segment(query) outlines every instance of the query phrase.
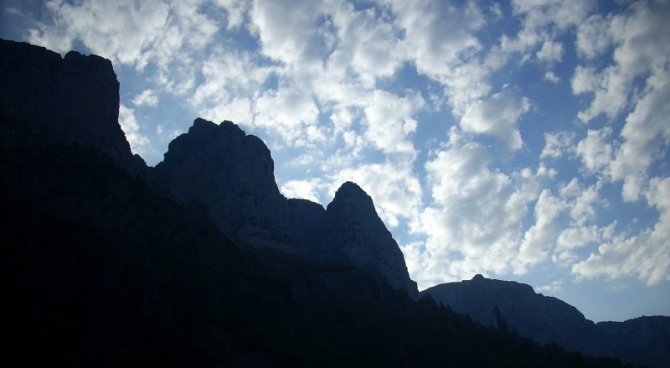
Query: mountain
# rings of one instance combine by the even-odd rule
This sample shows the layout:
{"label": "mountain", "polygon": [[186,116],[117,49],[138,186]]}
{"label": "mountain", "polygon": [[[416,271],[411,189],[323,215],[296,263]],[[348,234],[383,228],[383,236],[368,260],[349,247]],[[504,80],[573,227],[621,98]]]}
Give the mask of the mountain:
{"label": "mountain", "polygon": [[238,240],[257,245],[287,250],[290,246],[290,236],[285,229],[286,200],[279,191],[274,179],[274,164],[269,150],[259,138],[246,134],[236,124],[226,121],[218,125],[202,119],[196,119],[188,132],[177,137],[171,142],[162,162],[155,167],[154,172],[157,181],[184,203],[199,201],[207,208],[210,216],[221,231]]}
{"label": "mountain", "polygon": [[[3,234],[3,335],[6,338],[3,366],[117,366],[319,367],[623,367],[616,359],[585,357],[556,347],[541,347],[500,328],[484,327],[437,304],[431,298],[411,299],[405,291],[395,288],[381,266],[378,271],[345,262],[315,260],[259,241],[245,232],[224,233],[207,204],[196,199],[187,203],[175,193],[161,188],[154,172],[140,166],[127,150],[119,125],[105,120],[108,101],[87,101],[93,105],[79,106],[73,100],[63,115],[90,120],[77,122],[82,132],[66,125],[75,122],[46,115],[59,109],[49,104],[66,96],[49,96],[45,93],[20,86],[28,80],[30,85],[48,87],[58,83],[57,91],[74,90],[90,84],[80,76],[90,73],[102,91],[110,91],[116,79],[95,79],[98,72],[106,73],[103,67],[62,74],[57,55],[35,46],[0,40],[0,81],[3,89],[0,137],[9,144],[0,146],[0,232]],[[339,240],[313,246],[337,249],[339,243],[351,239],[372,250],[391,244],[386,233],[359,227],[379,223],[368,196],[352,184],[344,184],[328,210],[307,201],[286,200],[288,224],[278,238],[308,245],[321,228],[339,236]],[[237,136],[246,153],[267,157],[258,141],[248,140],[231,124],[202,126]],[[229,167],[239,175],[268,175],[269,161],[233,165]],[[266,208],[263,199],[240,198],[240,209]],[[251,187],[241,197],[256,190],[268,190],[269,181]],[[359,246],[339,244],[343,258]],[[19,109],[9,103],[33,106],[36,112],[17,112]],[[276,230],[271,225],[265,233],[261,227],[255,234],[262,239]],[[170,160],[191,157],[191,152],[181,152]],[[251,219],[264,219],[264,214],[243,214]],[[118,91],[97,97],[118,99]],[[101,58],[90,58],[91,63],[107,64]],[[236,183],[218,183],[236,189]],[[347,234],[349,224],[358,226]],[[227,176],[227,180],[248,180]]]}
{"label": "mountain", "polygon": [[376,212],[371,198],[356,184],[346,183],[337,191],[334,200],[324,209],[321,205],[305,200],[287,199],[279,192],[274,175],[274,162],[268,148],[259,138],[247,134],[234,123],[227,121],[217,124],[197,118],[187,132],[177,137],[171,142],[163,160],[152,170],[156,183],[184,203],[199,202],[204,206],[219,229],[233,239],[260,247],[275,249],[316,261],[353,265],[383,277],[392,287],[402,290],[415,298],[418,294],[417,286],[410,278],[400,248],[384,225]]}
{"label": "mountain", "polygon": [[0,43],[0,108],[0,144],[7,148],[50,144],[79,145],[99,149],[111,157],[120,165],[130,170],[141,171],[145,163],[140,157],[131,153],[130,147],[118,122],[119,106],[119,84],[110,61],[94,55],[85,56],[73,51],[66,54],[64,58],[52,51],[22,43],[6,42]]}
{"label": "mountain", "polygon": [[410,296],[416,296],[417,285],[409,277],[402,253],[392,236],[376,213],[372,199],[356,183],[346,182],[338,189],[333,200],[327,207],[325,215],[326,226],[322,233],[327,237],[324,243],[328,244],[328,250],[323,254],[332,259],[342,258],[346,263],[355,265],[381,275],[392,287],[407,291]]}
{"label": "mountain", "polygon": [[557,344],[567,349],[594,355],[615,356],[632,363],[650,367],[666,367],[670,361],[670,317],[642,317],[623,322],[608,322],[594,323],[586,318],[574,307],[556,298],[535,293],[531,286],[511,281],[504,281],[485,278],[481,275],[477,275],[471,280],[441,284],[425,290],[421,294],[429,295],[437,301],[449,306],[455,312],[465,314],[483,325],[496,326],[502,323],[520,334],[542,344]]}

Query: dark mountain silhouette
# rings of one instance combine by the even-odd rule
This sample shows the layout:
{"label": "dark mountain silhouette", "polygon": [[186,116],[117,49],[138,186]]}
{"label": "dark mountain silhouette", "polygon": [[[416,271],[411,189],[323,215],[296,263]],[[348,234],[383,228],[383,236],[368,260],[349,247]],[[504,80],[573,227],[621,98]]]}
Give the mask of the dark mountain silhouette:
{"label": "dark mountain silhouette", "polygon": [[416,284],[410,279],[402,253],[376,212],[371,198],[356,184],[346,183],[338,190],[332,203],[324,210],[321,205],[305,200],[287,199],[278,191],[274,175],[274,164],[269,150],[259,138],[247,134],[232,122],[225,121],[218,125],[202,119],[196,119],[189,131],[172,140],[163,161],[153,169],[157,184],[185,203],[196,201],[202,203],[219,229],[225,234],[239,241],[265,248],[272,248],[316,261],[354,265],[385,278],[392,287],[403,290],[413,297],[418,295]]}
{"label": "dark mountain silhouette", "polygon": [[138,155],[133,155],[118,122],[119,106],[119,85],[110,61],[94,55],[86,56],[74,51],[67,53],[63,59],[59,54],[40,47],[28,47],[24,44],[13,42],[3,42],[2,47],[0,91],[0,143],[4,148],[35,146],[49,144],[78,145],[99,149],[125,168],[132,170],[141,170],[145,163]]}
{"label": "dark mountain silhouette", "polygon": [[431,296],[437,301],[449,306],[455,312],[465,314],[484,325],[498,326],[501,320],[511,329],[542,344],[557,344],[568,349],[592,355],[614,356],[632,363],[652,367],[667,367],[670,362],[670,317],[642,317],[622,322],[609,322],[593,323],[574,307],[556,298],[535,293],[531,286],[511,281],[489,279],[477,274],[472,280],[438,285],[423,291],[422,294]]}
{"label": "dark mountain silhouette", "polygon": [[416,283],[409,278],[403,255],[392,236],[376,213],[372,199],[357,185],[351,182],[346,182],[338,189],[333,200],[327,207],[325,217],[325,227],[322,232],[325,236],[324,242],[329,249],[324,253],[329,259],[342,259],[346,263],[355,265],[382,276],[392,287],[407,291],[410,296],[418,295]]}
{"label": "dark mountain silhouette", "polygon": [[[275,192],[269,152],[259,140],[246,136],[233,124],[212,125],[198,120],[191,130],[207,129],[226,144],[200,142],[189,147],[190,132],[170,147],[163,169],[152,171],[130,155],[118,125],[106,119],[113,115],[105,98],[118,103],[118,85],[106,59],[70,54],[63,59],[43,48],[0,39],[0,83],[2,87],[0,167],[0,205],[4,279],[2,332],[6,340],[3,366],[63,365],[68,366],[380,367],[538,367],[622,367],[619,361],[608,358],[589,358],[554,347],[542,347],[502,329],[481,326],[426,297],[416,300],[407,296],[405,280],[395,281],[398,264],[391,236],[378,219],[368,196],[352,183],[344,184],[327,210],[305,200],[276,201],[286,208],[286,219],[275,219],[265,211],[275,205],[275,199],[254,196]],[[212,203],[203,202],[202,194],[179,183],[179,170],[187,179],[209,184],[240,191],[236,209],[250,213],[228,212],[229,218],[214,218]],[[230,145],[250,154],[246,163],[206,163],[195,168],[183,163],[206,152],[216,157]],[[80,104],[61,91],[87,90],[93,81],[98,84]],[[305,249],[328,249],[345,261],[328,262]],[[67,58],[85,60],[81,71],[62,72]],[[369,260],[367,252],[389,252],[384,261]],[[258,221],[258,229],[233,226],[240,220]],[[328,228],[329,242],[318,233]],[[58,119],[60,105],[53,100],[67,104]],[[167,190],[160,189],[161,180],[168,180]],[[224,192],[212,199],[229,200]],[[217,172],[216,168],[230,170],[233,174]],[[365,260],[356,265],[359,254]]]}

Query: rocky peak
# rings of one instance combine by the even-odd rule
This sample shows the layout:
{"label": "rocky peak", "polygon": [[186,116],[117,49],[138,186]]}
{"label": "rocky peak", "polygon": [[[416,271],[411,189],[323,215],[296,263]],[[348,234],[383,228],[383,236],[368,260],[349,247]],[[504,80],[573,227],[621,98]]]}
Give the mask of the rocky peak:
{"label": "rocky peak", "polygon": [[353,220],[372,223],[378,226],[378,221],[375,221],[378,217],[371,197],[356,184],[349,181],[342,184],[335,194],[333,201],[327,206],[327,210],[331,213],[336,213],[350,217]]}
{"label": "rocky peak", "polygon": [[259,138],[247,134],[236,125],[228,121],[217,124],[198,118],[194,122],[187,133],[180,135],[171,142],[162,162],[155,167],[154,172],[158,182],[184,202],[199,201],[207,207],[210,215],[221,231],[239,240],[255,245],[289,249],[287,243],[289,238],[286,222],[286,200],[278,190],[274,176],[274,164],[269,150]]}
{"label": "rocky peak", "polygon": [[125,168],[139,169],[144,166],[140,157],[131,155],[130,147],[118,122],[119,104],[119,85],[110,61],[95,55],[83,55],[77,52],[68,52],[63,59],[59,54],[40,47],[12,41],[0,40],[0,118],[2,122],[0,130],[0,140],[5,148],[53,144],[78,145],[98,149],[111,157]]}
{"label": "rocky peak", "polygon": [[394,288],[404,290],[411,296],[417,295],[417,286],[409,277],[403,255],[398,245],[377,214],[371,197],[357,185],[351,182],[346,182],[338,189],[332,202],[327,206],[325,218],[325,232],[327,236],[326,241],[334,258],[338,258],[384,277]]}

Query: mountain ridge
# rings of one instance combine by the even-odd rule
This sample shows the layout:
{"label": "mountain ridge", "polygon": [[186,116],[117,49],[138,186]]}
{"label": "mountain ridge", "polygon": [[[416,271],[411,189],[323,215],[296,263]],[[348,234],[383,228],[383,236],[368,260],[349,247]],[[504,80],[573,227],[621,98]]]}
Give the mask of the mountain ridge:
{"label": "mountain ridge", "polygon": [[603,322],[595,323],[589,320],[575,307],[557,298],[536,293],[530,285],[509,281],[489,279],[477,274],[473,279],[437,285],[422,291],[421,295],[429,295],[439,302],[449,306],[455,312],[467,315],[483,325],[498,326],[501,317],[507,326],[520,334],[542,344],[557,344],[570,350],[579,351],[585,354],[615,356],[629,362],[651,367],[664,367],[670,360],[670,316],[643,316],[621,322]]}
{"label": "mountain ridge", "polygon": [[221,231],[239,241],[279,250],[318,261],[351,264],[382,276],[393,287],[404,291],[414,298],[418,296],[417,284],[411,280],[400,248],[377,214],[371,198],[356,184],[346,181],[337,191],[332,201],[325,209],[320,205],[307,200],[287,199],[280,193],[274,177],[274,162],[269,149],[258,137],[248,135],[238,126],[228,121],[216,124],[197,117],[187,132],[174,139],[170,144],[163,160],[150,171],[159,185],[185,203],[200,201]]}
{"label": "mountain ridge", "polygon": [[[170,161],[177,162],[204,148],[205,152],[161,177],[131,154],[118,122],[109,120],[118,112],[118,83],[108,61],[98,57],[69,56],[69,60],[86,60],[84,72],[60,74],[54,52],[31,45],[0,40],[0,83],[2,87],[0,114],[0,152],[0,191],[4,197],[0,210],[8,220],[0,224],[0,229],[7,238],[3,269],[8,271],[6,331],[10,337],[9,356],[10,367],[58,362],[78,366],[222,366],[246,367],[321,366],[488,366],[621,367],[617,360],[587,357],[550,347],[541,347],[501,329],[479,326],[434,303],[431,298],[411,299],[411,280],[399,266],[370,258],[361,265],[351,263],[362,252],[374,255],[381,246],[392,251],[391,262],[397,262],[398,247],[374,210],[370,197],[354,183],[345,183],[329,209],[305,200],[277,198],[270,153],[260,139],[249,136],[231,122],[218,125],[199,119],[175,146]],[[228,219],[216,221],[208,204],[197,198],[208,190],[188,192],[193,180],[209,180],[235,188],[242,215],[259,221],[260,235],[252,227],[225,231]],[[208,161],[193,170],[192,164],[200,158],[249,158],[224,155],[230,147],[263,158],[258,162],[223,161],[236,175],[208,170]],[[278,240],[296,241],[296,253],[306,252],[302,258],[273,245],[274,227],[262,221],[270,219],[288,227],[279,229]],[[212,142],[212,153],[199,143],[216,136],[220,132],[232,145],[221,147]],[[61,118],[49,121],[48,114],[60,114],[52,101],[62,101],[69,107]],[[321,245],[334,253],[340,262],[323,262]],[[96,103],[76,105],[78,93],[89,93]],[[101,95],[90,89],[98,74],[104,75]],[[186,184],[170,185],[191,167]],[[387,272],[388,267],[400,269],[398,284]],[[289,220],[266,213],[277,206]],[[31,116],[30,105],[37,106],[46,117]],[[45,86],[47,94],[33,96],[34,86]],[[240,182],[252,185],[245,190],[267,196],[246,195]],[[179,152],[191,139],[196,143],[188,152]],[[58,95],[63,90],[77,92]]]}

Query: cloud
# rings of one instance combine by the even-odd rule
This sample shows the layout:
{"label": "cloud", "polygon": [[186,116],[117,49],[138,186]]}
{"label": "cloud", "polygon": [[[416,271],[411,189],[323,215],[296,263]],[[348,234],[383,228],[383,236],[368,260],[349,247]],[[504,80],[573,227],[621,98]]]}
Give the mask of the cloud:
{"label": "cloud", "polygon": [[632,175],[646,173],[653,161],[664,158],[664,153],[670,144],[670,126],[667,119],[670,113],[670,71],[665,71],[667,73],[650,76],[646,90],[636,105],[634,110],[627,116],[625,124],[621,132],[623,142],[611,166],[612,177],[616,180],[624,179]]}
{"label": "cloud", "polygon": [[233,30],[240,27],[243,23],[245,17],[249,10],[249,2],[245,0],[215,0],[214,3],[225,10],[227,13],[227,30]]}
{"label": "cloud", "polygon": [[670,178],[655,178],[651,180],[649,189],[644,194],[648,202],[659,211],[659,219],[653,227],[645,230],[634,236],[617,235],[611,241],[602,243],[595,253],[590,254],[587,259],[575,264],[572,268],[572,272],[580,278],[592,278],[602,276],[610,278],[617,278],[627,276],[634,276],[643,281],[648,285],[655,285],[662,281],[670,281],[670,248],[667,243],[670,236]]}
{"label": "cloud", "polygon": [[550,283],[536,288],[537,292],[542,293],[555,293],[561,291],[563,287],[563,282],[561,281],[553,281]]}
{"label": "cloud", "polygon": [[332,25],[336,30],[336,40],[331,54],[328,61],[331,66],[350,68],[361,80],[368,87],[373,87],[376,79],[391,77],[404,61],[405,55],[401,49],[400,30],[393,22],[391,14],[383,9],[379,11],[373,8],[355,12],[353,3],[337,3],[332,14]]}
{"label": "cloud", "polygon": [[434,152],[425,165],[429,181],[432,204],[424,209],[412,225],[413,233],[426,235],[424,247],[415,246],[405,249],[407,253],[420,252],[411,256],[417,261],[409,264],[414,267],[420,264],[422,268],[410,270],[421,285],[471,277],[474,273],[500,273],[509,272],[519,256],[519,235],[530,204],[539,195],[539,180],[536,173],[526,169],[508,174],[490,168],[491,158],[486,148],[478,143],[465,141],[457,130],[452,129],[450,143]]}
{"label": "cloud", "polygon": [[133,153],[141,155],[145,155],[151,146],[151,142],[148,137],[140,132],[140,127],[134,115],[134,110],[121,104],[119,108],[119,123],[129,143]]}
{"label": "cloud", "polygon": [[460,124],[464,131],[482,134],[487,134],[495,137],[508,149],[512,151],[519,150],[523,144],[521,136],[517,126],[518,119],[530,109],[530,101],[525,97],[520,97],[516,89],[508,87],[484,100],[470,106],[461,119]]}
{"label": "cloud", "polygon": [[281,193],[288,198],[296,198],[307,199],[317,203],[321,203],[319,193],[324,185],[319,178],[310,178],[312,179],[298,180],[291,180],[281,185],[280,188]]}
{"label": "cloud", "polygon": [[282,137],[284,141],[290,144],[299,146],[325,139],[325,135],[318,132],[318,127],[315,127],[316,131],[309,135],[309,127],[316,125],[319,112],[318,108],[311,94],[303,92],[300,89],[288,87],[277,90],[269,90],[264,92],[256,101],[256,114],[253,124],[257,127],[261,127],[278,134]]}
{"label": "cloud", "polygon": [[[628,105],[635,79],[648,73],[651,79],[667,73],[667,69],[669,54],[657,50],[666,50],[670,45],[670,26],[666,20],[670,13],[670,4],[658,2],[653,3],[640,1],[631,5],[627,13],[618,15],[608,18],[608,26],[602,25],[598,26],[601,31],[607,29],[606,35],[616,47],[612,53],[614,63],[596,72],[593,68],[578,67],[573,78],[573,91],[578,94],[587,91],[594,91],[594,97],[589,107],[578,114],[579,118],[586,123],[602,113],[611,119],[618,114]],[[609,44],[609,41],[602,41],[603,44]],[[588,83],[580,82],[589,79]]]}
{"label": "cloud", "polygon": [[519,251],[519,256],[516,262],[515,272],[521,274],[525,273],[529,267],[543,261],[547,258],[560,231],[560,227],[556,220],[561,211],[565,208],[565,203],[558,198],[554,197],[551,192],[545,189],[541,193],[535,205],[534,214],[535,222],[525,233],[522,240]]}
{"label": "cloud", "polygon": [[416,129],[418,123],[412,116],[425,104],[420,94],[412,91],[406,91],[406,96],[400,97],[382,90],[375,90],[365,103],[364,112],[366,126],[365,137],[377,148],[387,154],[408,154],[410,158],[414,156],[415,152],[413,145],[409,138]]}
{"label": "cloud", "polygon": [[141,93],[137,95],[133,98],[132,103],[136,106],[149,106],[154,107],[158,104],[159,100],[157,95],[150,89],[144,89]]}
{"label": "cloud", "polygon": [[311,1],[289,1],[259,0],[254,2],[251,12],[251,28],[258,36],[261,46],[261,52],[265,55],[288,65],[293,65],[311,59],[319,59],[325,50],[319,40],[318,33],[314,32],[318,18],[323,13],[316,3]]}
{"label": "cloud", "polygon": [[543,44],[541,49],[537,52],[536,56],[540,61],[549,63],[556,62],[560,62],[565,52],[562,44],[551,40],[546,40]]}
{"label": "cloud", "polygon": [[408,60],[413,62],[418,72],[442,84],[456,115],[461,115],[469,104],[483,97],[491,90],[486,80],[490,71],[481,59],[482,46],[475,33],[485,25],[485,18],[482,12],[473,1],[461,7],[445,2],[429,3],[431,2],[411,3],[400,1],[387,1],[396,17],[396,23],[406,33],[402,45]]}
{"label": "cloud", "polygon": [[567,131],[559,131],[561,132],[544,133],[545,145],[540,156],[541,159],[550,158],[560,158],[573,150],[573,142],[575,135],[573,132]]}
{"label": "cloud", "polygon": [[552,83],[557,84],[559,81],[560,83],[560,78],[552,71],[547,71],[544,76],[544,80],[546,80]]}
{"label": "cloud", "polygon": [[50,1],[45,5],[53,17],[54,24],[38,24],[36,28],[30,30],[31,36],[29,41],[63,52],[70,50],[75,40],[79,40],[94,53],[109,58],[114,62],[136,65],[141,68],[144,64],[142,53],[160,38],[169,13],[169,7],[161,1],[152,0],[139,2],[129,1],[116,1],[112,2],[95,0],[75,4],[59,1]]}
{"label": "cloud", "polygon": [[[560,33],[583,22],[589,15],[597,3],[593,0],[582,1],[524,0],[514,0],[512,4],[513,14],[521,19],[521,28],[513,39],[505,35],[501,38],[500,47],[504,53],[509,55],[517,53],[521,55],[520,59],[522,63],[530,59],[533,53],[542,61],[559,61],[563,54],[562,47],[553,39]],[[537,50],[541,46],[541,50]]]}
{"label": "cloud", "polygon": [[599,130],[587,130],[587,136],[577,144],[576,153],[578,154],[587,170],[594,172],[600,172],[610,164],[613,158],[613,149],[610,143],[610,138],[613,130],[609,127],[606,127]]}
{"label": "cloud", "polygon": [[578,26],[577,37],[577,50],[580,56],[590,59],[592,59],[606,51],[610,47],[613,42],[609,28],[610,24],[610,20],[601,15],[592,15]]}

